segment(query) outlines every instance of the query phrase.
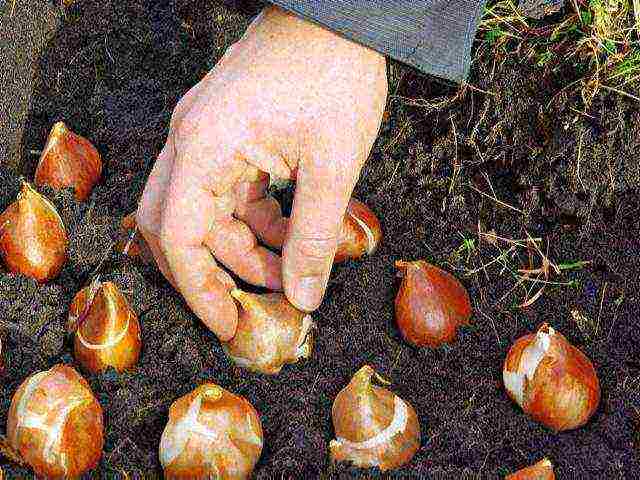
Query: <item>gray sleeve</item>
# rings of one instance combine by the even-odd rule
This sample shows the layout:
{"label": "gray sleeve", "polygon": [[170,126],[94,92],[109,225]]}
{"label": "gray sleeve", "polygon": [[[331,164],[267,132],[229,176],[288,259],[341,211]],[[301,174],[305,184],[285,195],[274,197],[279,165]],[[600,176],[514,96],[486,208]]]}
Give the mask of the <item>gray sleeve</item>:
{"label": "gray sleeve", "polygon": [[471,63],[471,50],[480,17],[486,0],[280,0],[269,0],[269,2],[324,26],[348,38],[417,68],[426,73],[457,82],[466,81]]}

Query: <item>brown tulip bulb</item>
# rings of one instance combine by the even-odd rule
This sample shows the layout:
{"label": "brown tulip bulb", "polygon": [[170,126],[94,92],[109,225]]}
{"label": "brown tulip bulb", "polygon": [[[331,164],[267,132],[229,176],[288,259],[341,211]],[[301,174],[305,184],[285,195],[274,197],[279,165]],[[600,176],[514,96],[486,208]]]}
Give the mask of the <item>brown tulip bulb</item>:
{"label": "brown tulip bulb", "polygon": [[456,338],[458,326],[468,325],[471,314],[471,307],[468,293],[461,283],[452,275],[422,260],[417,261],[397,261],[395,264],[403,278],[400,288],[395,300],[396,320],[399,328],[406,341],[418,346],[437,347],[444,343],[452,343]]}
{"label": "brown tulip bulb", "polygon": [[527,467],[505,477],[505,480],[555,480],[554,470],[551,461],[546,458],[531,466]]}
{"label": "brown tulip bulb", "polygon": [[24,381],[13,396],[7,419],[7,435],[10,445],[31,467],[37,475],[51,479],[75,478],[96,467],[102,455],[103,441],[103,419],[102,410],[86,381],[70,366],[59,364],[48,370],[33,374]]}
{"label": "brown tulip bulb", "polygon": [[364,468],[379,467],[382,471],[399,468],[410,461],[420,446],[420,428],[417,416],[412,406],[389,390],[372,384],[372,377],[376,376],[381,383],[388,383],[376,374],[372,367],[365,364],[353,377],[348,385],[338,393],[333,403],[332,416],[336,439],[329,442],[330,454],[333,461],[347,461]]}
{"label": "brown tulip bulb", "polygon": [[153,255],[147,243],[137,227],[136,211],[122,218],[118,241],[115,247],[117,251],[134,258],[139,258],[146,263],[154,263]]}
{"label": "brown tulip bulb", "polygon": [[138,361],[141,349],[140,326],[136,315],[116,286],[111,282],[102,283],[98,280],[76,294],[69,311],[69,331],[75,331],[74,351],[77,361],[87,370],[93,373],[97,373],[112,367],[119,372],[129,369],[135,366]]}
{"label": "brown tulip bulb", "polygon": [[566,338],[545,323],[539,329],[536,334],[528,334],[517,340],[508,352],[503,369],[503,381],[508,394],[523,410],[535,420],[556,431],[575,429],[585,424],[596,410],[600,400],[600,387],[596,372],[590,360],[579,350],[568,342]]}
{"label": "brown tulip bulb", "polygon": [[42,282],[55,278],[59,273],[66,259],[68,240],[64,225],[56,209],[48,200],[33,189],[27,182],[23,182],[21,190],[18,194],[15,202],[10,205],[0,216],[0,252],[6,265],[10,271],[28,276]]}
{"label": "brown tulip bulb", "polygon": [[99,154],[95,147],[85,138],[70,131],[63,122],[57,122],[52,127],[45,147],[40,157],[35,174],[35,182],[37,186],[47,185],[55,189],[59,189],[71,187],[75,189],[75,196],[78,201],[86,200],[100,177],[102,169],[102,162]]}
{"label": "brown tulip bulb", "polygon": [[179,479],[220,479],[239,480],[249,478],[261,454],[263,443],[263,435],[261,423],[257,412],[247,400],[212,383],[202,385],[173,403],[169,411],[169,420],[160,439],[159,456],[164,472],[164,478],[168,480]]}
{"label": "brown tulip bulb", "polygon": [[334,263],[338,263],[348,259],[356,259],[361,257],[366,254],[370,255],[374,253],[380,241],[382,234],[380,222],[374,213],[363,203],[355,199],[351,199],[349,203],[344,217],[340,236],[336,253],[334,259]]}
{"label": "brown tulip bulb", "polygon": [[245,292],[239,289],[234,289],[229,292],[239,304],[238,326],[234,337],[223,345],[226,354],[239,366],[255,371],[267,374],[277,374],[285,363],[291,364],[310,356],[313,348],[313,336],[311,331],[315,326],[311,316],[298,310],[280,293],[272,293],[259,295]]}

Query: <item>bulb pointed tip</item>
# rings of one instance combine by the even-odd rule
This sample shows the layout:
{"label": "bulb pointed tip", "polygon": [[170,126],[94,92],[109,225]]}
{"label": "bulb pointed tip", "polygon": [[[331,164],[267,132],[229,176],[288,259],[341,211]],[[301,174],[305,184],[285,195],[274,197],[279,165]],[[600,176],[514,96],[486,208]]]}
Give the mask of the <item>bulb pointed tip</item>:
{"label": "bulb pointed tip", "polygon": [[229,292],[230,295],[236,300],[241,303],[246,299],[246,298],[247,293],[242,290],[237,288],[232,288]]}
{"label": "bulb pointed tip", "polygon": [[215,384],[207,384],[203,386],[201,394],[204,399],[211,401],[216,401],[220,399],[223,395],[223,391],[221,387]]}
{"label": "bulb pointed tip", "polygon": [[68,130],[68,129],[64,121],[59,121],[55,122],[51,130],[51,134],[54,135],[61,135],[65,134]]}

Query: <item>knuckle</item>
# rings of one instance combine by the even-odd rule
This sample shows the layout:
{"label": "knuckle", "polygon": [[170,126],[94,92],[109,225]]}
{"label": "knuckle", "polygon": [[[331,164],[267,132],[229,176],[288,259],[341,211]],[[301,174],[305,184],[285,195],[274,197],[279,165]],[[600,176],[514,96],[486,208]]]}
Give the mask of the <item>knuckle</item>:
{"label": "knuckle", "polygon": [[290,254],[293,254],[296,258],[303,259],[310,262],[317,263],[323,267],[326,262],[331,258],[334,253],[337,246],[337,237],[317,237],[317,238],[305,236],[294,236],[289,238],[287,248]]}

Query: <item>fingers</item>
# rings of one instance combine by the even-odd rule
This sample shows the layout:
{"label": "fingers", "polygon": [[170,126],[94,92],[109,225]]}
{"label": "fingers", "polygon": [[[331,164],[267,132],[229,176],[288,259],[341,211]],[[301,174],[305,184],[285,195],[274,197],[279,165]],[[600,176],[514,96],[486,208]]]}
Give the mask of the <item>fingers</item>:
{"label": "fingers", "polygon": [[235,216],[239,219],[247,224],[261,241],[270,247],[280,249],[283,245],[288,223],[288,219],[282,216],[280,204],[273,197],[266,197],[253,202],[240,204],[236,207]]}
{"label": "fingers", "polygon": [[159,234],[165,195],[170,179],[171,170],[173,166],[172,146],[167,144],[160,153],[149,176],[136,212],[136,222],[139,230],[150,248],[156,263],[165,278],[176,288],[175,281],[159,244]]}
{"label": "fingers", "polygon": [[230,214],[226,209],[206,187],[202,176],[194,174],[193,167],[188,161],[176,160],[167,192],[160,234],[160,245],[174,278],[177,287],[194,313],[223,341],[229,341],[235,333],[237,322],[237,308],[220,279],[225,273],[219,268],[204,242],[211,225]]}
{"label": "fingers", "polygon": [[262,242],[270,247],[281,249],[283,242],[288,220],[282,217],[281,209],[277,200],[266,195],[269,184],[269,175],[259,170],[255,167],[248,167],[253,173],[245,173],[244,180],[237,185],[235,190],[236,206],[234,216],[249,226],[253,232]]}
{"label": "fingers", "polygon": [[290,302],[302,310],[311,311],[317,308],[322,300],[332,266],[343,217],[359,171],[355,155],[339,160],[340,152],[349,151],[348,148],[325,144],[317,146],[310,157],[298,165],[297,183],[292,212],[283,251],[283,283],[285,292]]}
{"label": "fingers", "polygon": [[[173,287],[177,288],[173,276],[160,246],[159,236],[165,198],[173,169],[175,148],[173,135],[170,133],[165,144],[156,161],[149,176],[139,203],[136,215],[136,221],[138,228],[149,246],[159,269],[166,279]],[[203,86],[202,80],[188,91],[180,100],[174,111],[172,119],[174,123],[183,116],[197,98]],[[233,282],[229,276],[229,281]]]}
{"label": "fingers", "polygon": [[235,219],[229,217],[228,221],[218,223],[214,226],[205,239],[205,243],[220,262],[233,271],[244,280],[252,284],[266,287],[272,290],[282,290],[281,271],[281,261],[280,257],[267,249],[258,245],[255,237],[247,225]]}

